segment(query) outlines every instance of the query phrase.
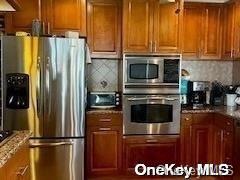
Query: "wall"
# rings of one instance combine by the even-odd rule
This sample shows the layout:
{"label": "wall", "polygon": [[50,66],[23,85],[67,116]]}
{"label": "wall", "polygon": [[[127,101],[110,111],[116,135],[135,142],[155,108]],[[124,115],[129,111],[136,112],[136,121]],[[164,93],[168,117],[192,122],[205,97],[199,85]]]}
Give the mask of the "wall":
{"label": "wall", "polygon": [[238,85],[240,84],[240,61],[234,61],[233,64],[233,84]]}
{"label": "wall", "polygon": [[93,59],[91,64],[88,65],[88,91],[118,91],[118,60],[113,60],[105,59],[107,60],[101,59]]}
{"label": "wall", "polygon": [[[240,83],[240,78],[239,74],[240,66],[240,61],[235,62],[229,61],[186,61],[182,60],[182,68],[187,70],[190,74],[191,80],[195,81],[199,80],[200,81],[212,81],[216,80],[221,82],[226,85],[229,85],[233,83]],[[120,60],[98,59],[93,59],[91,64],[88,65],[88,91],[116,91],[121,90],[121,84],[122,78],[118,76],[122,76],[121,69],[122,64]]]}
{"label": "wall", "polygon": [[190,80],[195,81],[209,81],[211,82],[215,80],[219,81],[224,84],[227,85],[229,85],[233,83],[233,62],[231,61],[185,61],[183,59],[182,64],[182,69],[186,69],[190,74]]}

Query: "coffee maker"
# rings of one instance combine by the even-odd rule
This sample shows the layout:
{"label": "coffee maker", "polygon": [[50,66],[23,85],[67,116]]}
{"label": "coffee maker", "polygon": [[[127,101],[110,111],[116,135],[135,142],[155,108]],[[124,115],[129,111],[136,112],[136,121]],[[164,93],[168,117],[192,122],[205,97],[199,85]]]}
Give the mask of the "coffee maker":
{"label": "coffee maker", "polygon": [[193,107],[193,109],[200,109],[204,107],[205,106],[210,104],[210,82],[206,81],[190,81],[189,84],[188,89],[189,87],[189,92],[188,99],[189,105]]}

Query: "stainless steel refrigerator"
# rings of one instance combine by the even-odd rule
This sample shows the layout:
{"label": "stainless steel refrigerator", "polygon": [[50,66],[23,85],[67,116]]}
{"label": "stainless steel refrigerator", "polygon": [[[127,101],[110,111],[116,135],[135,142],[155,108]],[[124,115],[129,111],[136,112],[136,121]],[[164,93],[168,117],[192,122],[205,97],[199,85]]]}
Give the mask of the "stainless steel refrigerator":
{"label": "stainless steel refrigerator", "polygon": [[3,129],[8,130],[23,130],[28,129],[32,131],[33,135],[30,141],[30,155],[32,180],[84,180],[84,139],[85,105],[85,39],[74,39],[50,37],[25,37],[3,36],[1,41],[2,45],[2,81],[3,89],[2,96]]}

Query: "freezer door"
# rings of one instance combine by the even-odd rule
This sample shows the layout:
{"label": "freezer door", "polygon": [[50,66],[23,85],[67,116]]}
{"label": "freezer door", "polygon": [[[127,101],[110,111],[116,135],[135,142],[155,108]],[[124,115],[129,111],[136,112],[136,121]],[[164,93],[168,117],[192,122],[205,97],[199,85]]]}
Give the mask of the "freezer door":
{"label": "freezer door", "polygon": [[34,180],[84,180],[84,141],[83,137],[78,139],[66,139],[50,140],[52,139],[44,140],[30,140],[30,150],[31,172],[31,179]]}
{"label": "freezer door", "polygon": [[[3,101],[2,105],[3,107],[3,129],[8,130],[24,130],[28,129],[33,132],[33,136],[37,137],[41,137],[43,134],[43,118],[42,113],[43,109],[42,102],[43,95],[41,90],[41,86],[42,82],[41,76],[43,65],[43,63],[39,56],[38,52],[42,50],[38,43],[39,38],[8,36],[2,36],[2,65],[3,94],[2,93]],[[29,77],[29,81],[26,85],[24,90],[16,86],[22,86],[15,82],[21,82],[22,80],[16,79],[21,77],[23,75],[25,77]],[[15,106],[24,101],[26,106],[26,107],[21,106],[14,108],[14,104]],[[28,90],[28,94],[24,94],[23,92],[27,92]],[[30,102],[28,107],[26,102]],[[9,104],[13,104],[10,107]],[[12,82],[12,84],[8,83]],[[23,96],[25,99],[23,100]]]}
{"label": "freezer door", "polygon": [[85,104],[84,98],[85,82],[85,40],[83,39],[54,38],[44,38],[45,56],[45,80],[44,103],[44,137],[83,137],[84,135]]}

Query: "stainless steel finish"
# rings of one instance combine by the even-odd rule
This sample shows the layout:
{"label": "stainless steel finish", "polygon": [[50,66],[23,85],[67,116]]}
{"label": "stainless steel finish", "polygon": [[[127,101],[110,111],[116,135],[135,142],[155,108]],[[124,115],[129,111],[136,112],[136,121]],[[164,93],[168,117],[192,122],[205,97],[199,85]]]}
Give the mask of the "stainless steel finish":
{"label": "stainless steel finish", "polygon": [[210,89],[210,82],[206,81],[193,81],[193,91],[209,91]]}
{"label": "stainless steel finish", "polygon": [[[123,55],[123,94],[179,94],[180,92],[180,86],[181,72],[180,74],[181,67],[181,63],[182,55],[178,54],[170,54],[168,55],[164,54],[150,53],[152,54],[132,53],[128,53]],[[160,66],[158,74],[159,74],[159,78],[155,79],[144,80],[138,79],[131,79],[128,77],[129,73],[129,65],[133,63],[137,63],[138,64],[142,63],[146,64],[146,62],[150,64],[155,64]],[[180,60],[179,67],[179,83],[163,83],[163,72],[162,72],[164,64],[164,59],[178,59]]]}
{"label": "stainless steel finish", "polygon": [[[35,140],[30,140],[30,145],[31,167],[31,174],[32,180],[54,180],[52,179],[61,180],[84,180],[84,174],[83,170],[84,164],[84,139],[72,139],[68,140],[64,139]],[[53,145],[52,144],[56,144],[57,146]],[[50,144],[49,146],[46,144]]]}
{"label": "stainless steel finish", "polygon": [[[2,76],[4,80],[7,73],[24,73],[29,75],[29,109],[7,109],[3,102],[3,108],[4,129],[17,130],[28,129],[34,133],[30,140],[32,180],[50,180],[54,179],[63,180],[84,180],[84,151],[85,101],[86,90],[85,81],[85,39],[79,39],[36,37],[26,37],[2,36],[2,56],[3,60],[2,65],[3,69]],[[6,102],[6,81],[3,80],[3,101]],[[24,173],[26,167],[23,167],[19,173]]]}
{"label": "stainless steel finish", "polygon": [[[150,95],[123,95],[123,134],[126,135],[147,134],[179,134],[180,132],[180,111],[181,107],[180,102],[180,96],[178,95],[169,95],[163,96],[165,95],[157,96],[159,95],[154,96]],[[131,122],[131,105],[135,105],[138,104],[162,104],[173,105],[173,121],[168,123],[139,123]]]}
{"label": "stainless steel finish", "polygon": [[115,106],[117,105],[113,105],[109,106],[91,106],[91,108],[100,109],[109,109],[117,107]]}
{"label": "stainless steel finish", "polygon": [[116,93],[117,92],[113,92],[103,91],[105,92],[101,91],[103,92],[90,92],[90,94],[95,95],[101,94],[106,95],[104,94],[115,95]]}
{"label": "stainless steel finish", "polygon": [[73,39],[53,38],[43,38],[43,44],[45,48],[44,52],[45,60],[45,75],[46,73],[44,89],[45,94],[44,103],[45,104],[44,111],[44,137],[80,137],[84,136],[84,132],[85,104],[84,100],[85,88],[85,63],[84,59],[85,49],[84,40]]}
{"label": "stainless steel finish", "polygon": [[40,85],[42,80],[39,76],[41,73],[42,61],[39,62],[38,57],[38,51],[41,51],[41,47],[38,46],[38,38],[36,37],[31,38],[31,37],[2,36],[2,64],[3,92],[3,102],[6,102],[6,83],[5,78],[7,73],[25,73],[29,75],[29,93],[31,98],[29,100],[29,108],[21,110],[10,109],[6,108],[6,103],[3,103],[3,129],[8,130],[24,130],[28,129],[32,131],[34,137],[43,137],[43,121],[41,113],[42,107],[41,100],[43,96]]}

